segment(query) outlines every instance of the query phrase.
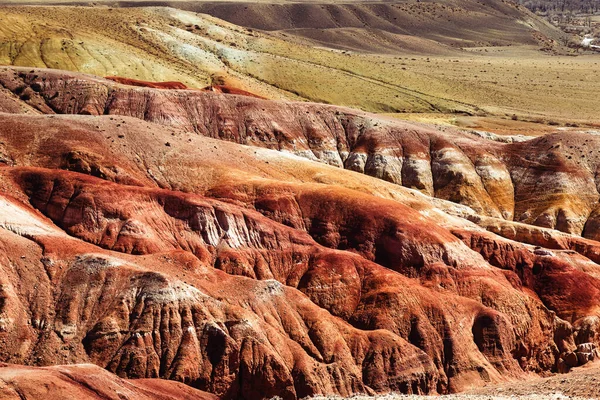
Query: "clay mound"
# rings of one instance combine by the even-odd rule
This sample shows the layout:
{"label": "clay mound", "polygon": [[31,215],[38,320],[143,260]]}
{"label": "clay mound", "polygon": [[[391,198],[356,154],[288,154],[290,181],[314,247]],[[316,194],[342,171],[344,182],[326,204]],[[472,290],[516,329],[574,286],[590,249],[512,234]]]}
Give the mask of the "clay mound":
{"label": "clay mound", "polygon": [[[285,32],[319,41],[331,47],[369,51],[373,40],[380,40],[393,48],[388,36],[396,34],[429,39],[448,45],[462,46],[536,44],[532,33],[540,31],[558,38],[557,32],[523,7],[503,2],[493,1],[485,3],[467,0],[449,2],[398,2],[393,4],[361,2],[354,2],[347,4],[325,3],[228,3],[224,2],[216,3],[207,2],[199,3],[173,2],[174,7],[209,14],[240,26],[264,30]],[[356,38],[349,37],[344,42],[342,33],[349,28],[370,38],[357,43]],[[519,22],[524,20],[531,22],[531,27]],[[396,51],[405,47],[396,45]]]}
{"label": "clay mound", "polygon": [[[456,391],[487,381],[495,382],[531,371],[553,370],[565,354],[574,349],[574,341],[595,341],[592,324],[596,317],[598,283],[586,258],[566,260],[557,254],[536,253],[531,246],[515,244],[447,216],[444,220],[453,230],[444,228],[426,214],[444,215],[425,196],[416,198],[400,186],[381,183],[401,203],[342,188],[292,184],[285,180],[340,179],[340,184],[355,186],[367,181],[373,191],[380,181],[298,158],[287,158],[274,151],[262,151],[258,159],[253,149],[147,124],[132,118],[48,116],[30,117],[13,115],[4,120],[12,163],[77,170],[73,172],[5,167],[2,180],[5,188],[52,219],[59,228],[41,230],[9,220],[2,225],[42,244],[46,254],[53,254],[49,265],[69,260],[68,274],[52,267],[53,282],[72,281],[74,275],[96,273],[99,267],[133,263],[139,266],[116,268],[131,275],[139,268],[162,273],[231,304],[254,304],[257,289],[234,275],[278,282],[300,290],[313,305],[301,313],[305,325],[337,315],[350,324],[307,334],[320,351],[290,350],[308,366],[299,379],[283,374],[276,385],[255,377],[241,380],[248,393],[288,393],[290,397],[319,393],[385,392],[391,390],[420,393]],[[212,357],[203,346],[206,341],[163,342],[158,358],[139,355],[139,341],[129,342],[132,332],[144,332],[152,328],[136,324],[140,310],[124,321],[123,310],[102,321],[84,313],[59,313],[62,323],[46,321],[43,326],[54,326],[59,338],[40,343],[37,348],[54,349],[54,340],[85,344],[69,355],[71,362],[94,362],[127,377],[158,376],[182,381],[219,394],[238,393],[232,382],[247,374],[234,366],[228,375],[214,371],[209,379],[197,358]],[[356,340],[375,328],[393,336],[375,339],[367,361],[368,374],[358,379],[354,351],[336,362],[342,375],[332,379],[324,369],[324,350],[343,356],[338,346],[319,348],[324,337],[337,337],[351,326],[344,341]],[[389,370],[379,359],[388,359],[392,343],[411,361],[410,368]],[[264,333],[273,341],[292,339],[306,349],[313,346],[290,331],[286,324],[275,333]],[[220,285],[211,286],[199,278],[215,268],[231,274],[231,290],[221,274],[213,277]],[[200,186],[187,186],[188,191],[209,193],[222,201],[171,191],[189,181]],[[55,307],[70,311],[81,299],[69,291]],[[260,367],[283,371],[299,367],[289,361],[272,360]],[[159,278],[149,276],[140,282],[135,274],[122,285],[146,288]],[[232,336],[231,349],[223,354],[238,354],[246,336]],[[64,231],[91,244],[89,248],[74,242],[66,247]],[[121,293],[114,276],[99,293]],[[93,260],[86,253],[107,254],[96,246],[119,251]],[[69,323],[84,320],[86,329],[70,332]],[[255,304],[256,315],[243,318],[272,320]],[[167,368],[162,358],[175,353],[175,369]],[[312,380],[304,389],[288,389],[300,379]],[[105,347],[108,339],[114,348],[130,343],[115,355]],[[296,296],[285,302],[285,311],[300,303]],[[93,275],[72,291],[83,293]],[[57,357],[50,350],[43,359],[52,364]],[[270,164],[287,166],[276,172],[264,168]],[[201,171],[202,180],[190,179],[192,170]],[[566,320],[556,319],[544,304],[548,305]],[[32,150],[32,134],[43,144]],[[269,281],[269,293],[280,290],[276,283]],[[122,252],[143,255],[129,260]],[[261,348],[258,354],[270,354],[271,348]],[[134,153],[146,161],[138,165]],[[185,256],[163,256],[184,251]],[[130,332],[114,338],[115,331]],[[212,361],[219,372],[221,361]],[[43,123],[43,135],[36,130]],[[98,135],[103,129],[112,135]],[[7,208],[7,218],[15,213]]]}
{"label": "clay mound", "polygon": [[7,364],[2,363],[0,367],[0,378],[3,382],[0,392],[1,399],[20,399],[27,398],[36,399],[47,398],[80,399],[85,400],[89,399],[110,398],[150,400],[150,399],[165,400],[183,399],[188,400],[217,400],[216,396],[199,391],[177,382],[151,379],[133,380],[122,379],[93,364],[65,366],[58,366],[39,368]]}
{"label": "clay mound", "polygon": [[[559,40],[560,31],[521,5],[496,0],[483,3],[475,0],[433,1],[416,2],[401,1],[391,4],[383,2],[355,1],[346,3],[336,2],[285,2],[263,1],[254,3],[241,1],[231,2],[208,1],[204,2],[180,1],[151,1],[120,1],[116,3],[99,2],[113,7],[132,8],[159,6],[166,6],[210,15],[241,27],[282,33],[320,42],[329,47],[366,51],[382,52],[373,44],[378,42],[385,46],[385,50],[398,54],[408,49],[400,42],[394,44],[395,35],[431,40],[439,44],[436,49],[447,53],[453,46],[460,47],[537,45],[539,36],[545,40]],[[64,5],[80,1],[62,1],[40,0],[31,4]],[[94,15],[86,10],[78,10],[79,14]],[[115,36],[122,32],[113,30],[106,32]],[[356,35],[347,35],[352,29]],[[192,22],[187,28],[195,27]],[[8,5],[14,1],[7,0]]]}
{"label": "clay mound", "polygon": [[[596,69],[591,59],[562,56],[548,57],[538,49],[550,50],[554,46],[563,51],[556,38],[560,31],[533,14],[501,1],[481,2],[462,0],[450,2],[413,2],[393,4],[354,2],[350,4],[286,3],[253,5],[202,3],[217,8],[238,7],[237,16],[258,14],[284,25],[293,18],[290,30],[265,32],[241,27],[207,15],[165,7],[141,7],[153,2],[135,2],[136,7],[113,9],[114,4],[91,7],[57,6],[49,7],[3,7],[0,13],[4,23],[0,33],[0,64],[73,70],[104,76],[119,76],[145,81],[177,81],[193,88],[207,87],[216,76],[225,78],[228,85],[270,99],[305,100],[348,106],[381,113],[463,113],[492,116],[501,122],[514,113],[519,119],[552,121],[583,124],[596,120],[596,97],[600,83],[590,78]],[[335,50],[331,46],[374,52],[370,54]],[[573,79],[558,79],[566,68]],[[191,1],[173,6],[199,6]],[[530,124],[537,130],[542,124]],[[335,26],[339,15],[340,27]]]}
{"label": "clay mound", "polygon": [[[185,90],[192,90],[181,82],[154,82],[144,81],[128,78],[112,76],[107,76],[106,79],[122,84],[130,86],[143,87],[147,88],[160,89]],[[225,85],[211,85],[199,90],[203,91],[219,93],[240,95],[263,99],[265,98],[244,90]],[[17,112],[15,108],[9,108],[5,106],[8,111]]]}
{"label": "clay mound", "polygon": [[[2,310],[11,316],[2,327],[5,340],[18,334],[27,336],[32,344],[14,354],[18,341],[6,346],[4,357],[20,363],[35,355],[40,363],[69,362],[93,362],[124,377],[160,377],[178,380],[215,393],[225,398],[268,398],[278,395],[286,399],[299,398],[318,393],[335,393],[348,396],[352,393],[397,390],[418,393],[434,392],[437,386],[438,372],[425,353],[392,332],[379,330],[369,332],[358,329],[320,308],[300,292],[272,279],[260,281],[222,273],[188,253],[178,251],[135,257],[105,251],[70,238],[56,230],[38,231],[28,221],[40,219],[33,212],[5,198],[1,241],[9,253],[25,255],[15,266],[18,271],[5,277],[7,307]],[[359,268],[363,262],[358,256],[325,254],[314,258],[313,270],[326,264]],[[39,283],[23,292],[18,286],[19,277],[26,272]],[[28,325],[20,304],[26,304],[37,311],[32,324]],[[298,264],[286,263],[286,267],[297,266],[288,279],[298,279],[304,268]],[[301,285],[307,290],[318,285],[318,280]],[[27,299],[29,290],[35,290],[37,295]],[[384,360],[393,360],[392,364],[378,362]],[[49,294],[58,290],[56,298]],[[242,249],[233,250],[243,255]]]}

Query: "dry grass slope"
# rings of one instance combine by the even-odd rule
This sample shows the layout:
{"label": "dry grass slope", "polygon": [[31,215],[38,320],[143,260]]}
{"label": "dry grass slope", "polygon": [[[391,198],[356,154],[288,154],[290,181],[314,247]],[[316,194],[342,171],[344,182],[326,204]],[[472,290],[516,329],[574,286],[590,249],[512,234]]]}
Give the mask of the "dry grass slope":
{"label": "dry grass slope", "polygon": [[[554,56],[539,51],[539,38],[552,39],[557,33],[526,13],[500,2],[497,9],[462,1],[462,8],[424,4],[415,12],[412,4],[380,5],[256,5],[246,10],[247,5],[235,4],[236,9],[245,10],[229,14],[232,20],[242,13],[251,19],[237,21],[248,25],[259,24],[253,16],[260,15],[267,19],[262,27],[279,29],[270,33],[244,28],[207,15],[168,8],[50,7],[7,7],[0,9],[0,64],[66,69],[106,76],[111,75],[150,81],[180,81],[191,87],[203,87],[215,80],[225,80],[227,84],[268,98],[297,100],[302,99],[348,106],[376,112],[396,113],[417,112],[486,114],[504,117],[515,114],[530,119],[582,122],[597,122],[598,64],[592,56],[576,57]],[[322,45],[364,49],[365,43],[373,43],[378,54],[326,49]],[[233,7],[204,4],[194,6],[219,15]],[[470,31],[461,28],[479,20],[498,29],[476,27]],[[281,26],[273,26],[274,17],[281,11],[290,18],[281,18]],[[313,17],[300,19],[305,9]],[[323,37],[332,38],[324,44]],[[364,21],[362,28],[356,21]]]}

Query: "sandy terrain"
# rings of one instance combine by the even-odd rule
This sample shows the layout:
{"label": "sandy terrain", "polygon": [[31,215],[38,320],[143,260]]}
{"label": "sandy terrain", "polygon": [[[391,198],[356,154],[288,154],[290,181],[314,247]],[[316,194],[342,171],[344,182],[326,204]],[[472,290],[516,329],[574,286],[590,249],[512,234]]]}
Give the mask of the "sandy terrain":
{"label": "sandy terrain", "polygon": [[591,131],[595,131],[598,127],[593,124],[585,123],[580,126],[569,122],[567,126],[559,126],[553,122],[548,125],[548,121],[541,118],[534,118],[528,120],[509,115],[499,116],[487,115],[489,116],[473,116],[461,114],[441,113],[399,113],[397,114],[385,114],[385,115],[402,120],[414,121],[419,123],[432,124],[447,127],[451,126],[468,131],[488,132],[499,135],[504,135],[508,136],[521,135],[528,137],[544,135],[551,133],[568,131],[572,132]]}

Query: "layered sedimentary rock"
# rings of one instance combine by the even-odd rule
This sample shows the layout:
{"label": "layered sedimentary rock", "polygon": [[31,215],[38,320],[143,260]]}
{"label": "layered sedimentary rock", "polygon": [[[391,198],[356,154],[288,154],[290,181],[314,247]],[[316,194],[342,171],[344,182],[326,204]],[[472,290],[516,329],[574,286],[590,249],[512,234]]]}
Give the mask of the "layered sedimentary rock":
{"label": "layered sedimentary rock", "polygon": [[446,393],[486,383],[569,369],[574,358],[599,344],[600,244],[594,238],[593,210],[597,207],[594,154],[575,154],[577,143],[596,143],[594,135],[557,134],[521,143],[500,143],[463,133],[407,124],[346,109],[313,104],[269,102],[249,97],[191,91],[131,87],[83,75],[6,68],[0,75],[4,90],[0,99],[0,223],[2,303],[0,309],[1,361],[35,365],[93,363],[123,378],[161,378],[175,380],[225,398],[300,397],[316,394],[386,393]]}
{"label": "layered sedimentary rock", "polygon": [[[11,362],[61,363],[94,362],[121,376],[133,378],[158,377],[179,380],[229,398],[283,397],[292,398],[318,393],[351,393],[393,390],[427,392],[436,391],[439,376],[435,366],[424,352],[393,332],[384,330],[369,331],[359,330],[326,310],[345,316],[354,311],[351,295],[361,283],[357,273],[380,268],[350,254],[341,254],[314,246],[289,255],[300,261],[287,264],[289,271],[269,271],[308,292],[323,291],[318,279],[327,265],[345,269],[356,277],[340,287],[339,296],[329,296],[331,303],[321,308],[297,290],[288,288],[275,279],[256,280],[226,274],[188,252],[174,250],[140,258],[107,252],[69,237],[56,228],[42,226],[45,220],[6,197],[3,206],[3,244],[8,262],[15,268],[3,280],[5,325],[3,331],[5,337],[4,358]],[[27,275],[37,284],[23,289],[18,283]],[[242,256],[254,249],[226,250],[228,256]],[[414,290],[414,295],[432,303],[434,297]],[[398,284],[407,285],[406,278],[397,275]],[[25,308],[35,310],[31,317],[22,312]],[[13,335],[19,335],[23,341],[7,340]],[[277,265],[265,262],[265,267],[274,269]],[[391,293],[401,299],[406,295]]]}
{"label": "layered sedimentary rock", "polygon": [[[265,100],[181,90],[173,91],[129,87],[84,75],[65,75],[57,71],[5,69],[0,73],[0,82],[4,88],[21,97],[26,105],[44,113],[79,114],[129,116],[215,138],[292,153],[317,161],[363,173],[437,197],[469,206],[479,214],[556,229],[594,239],[598,237],[598,154],[594,150],[600,139],[596,135],[584,133],[557,133],[525,142],[500,143],[448,129],[444,131],[382,118],[348,109],[307,103],[272,102]],[[6,96],[4,110],[15,112],[14,98]]]}

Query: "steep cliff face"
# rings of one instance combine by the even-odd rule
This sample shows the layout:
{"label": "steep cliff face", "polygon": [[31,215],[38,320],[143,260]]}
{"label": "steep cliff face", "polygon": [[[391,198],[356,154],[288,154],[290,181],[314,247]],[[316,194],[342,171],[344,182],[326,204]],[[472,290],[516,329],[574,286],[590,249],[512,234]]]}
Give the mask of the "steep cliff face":
{"label": "steep cliff face", "polygon": [[[524,143],[504,144],[462,134],[391,121],[345,109],[309,104],[267,102],[254,98],[180,90],[133,88],[86,76],[4,69],[0,78],[4,87],[0,117],[0,288],[0,360],[11,363],[36,365],[93,363],[124,378],[162,378],[176,380],[224,398],[297,398],[315,394],[386,393],[446,393],[482,384],[525,377],[528,372],[566,371],[579,344],[599,345],[600,243],[552,229],[560,220],[568,232],[579,229],[572,216],[593,212],[597,192],[589,172],[595,161],[573,163],[568,141],[594,140],[594,136],[556,134]],[[554,225],[540,222],[551,207],[562,207]],[[525,213],[532,215],[541,220],[533,225],[511,220]],[[222,135],[220,122],[227,114],[229,130]],[[248,129],[247,116],[252,116],[255,129]],[[591,217],[584,230],[594,231]],[[58,99],[68,91],[73,100]],[[56,111],[88,115],[56,115]],[[549,156],[542,145],[554,148]]]}

